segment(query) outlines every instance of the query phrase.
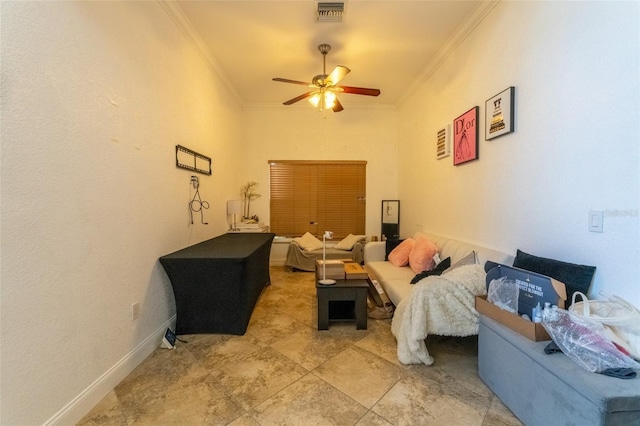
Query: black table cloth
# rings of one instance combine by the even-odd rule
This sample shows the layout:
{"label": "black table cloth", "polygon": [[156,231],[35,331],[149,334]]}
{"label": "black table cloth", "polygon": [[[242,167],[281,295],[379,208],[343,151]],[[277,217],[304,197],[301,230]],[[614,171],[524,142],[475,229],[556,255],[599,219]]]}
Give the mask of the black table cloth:
{"label": "black table cloth", "polygon": [[235,233],[222,235],[164,256],[159,259],[172,284],[176,303],[176,334],[215,333],[241,335],[245,333],[253,310],[264,286],[270,284],[269,264],[270,250],[275,233]]}

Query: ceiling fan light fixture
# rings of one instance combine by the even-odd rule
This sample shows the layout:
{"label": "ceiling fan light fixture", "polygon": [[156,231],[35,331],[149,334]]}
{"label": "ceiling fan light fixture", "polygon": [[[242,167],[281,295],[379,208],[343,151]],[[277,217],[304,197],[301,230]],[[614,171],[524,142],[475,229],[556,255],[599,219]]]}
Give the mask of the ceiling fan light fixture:
{"label": "ceiling fan light fixture", "polygon": [[330,109],[334,108],[336,101],[336,96],[333,92],[329,91],[324,91],[322,92],[317,92],[313,94],[313,95],[309,97],[309,102],[315,107],[322,111],[326,109]]}
{"label": "ceiling fan light fixture", "polygon": [[301,85],[316,89],[305,93],[282,103],[285,105],[291,105],[303,99],[308,99],[311,104],[321,112],[328,108],[336,112],[344,111],[344,109],[334,92],[372,96],[376,96],[380,95],[380,90],[378,89],[349,86],[341,86],[337,85],[351,70],[343,65],[337,65],[331,73],[327,74],[326,69],[326,55],[331,50],[331,46],[327,43],[318,45],[318,49],[323,57],[323,72],[313,78],[311,84],[301,81],[293,80],[282,78],[273,78],[274,81]]}
{"label": "ceiling fan light fixture", "polygon": [[309,102],[315,107],[317,108],[319,106],[321,98],[321,95],[318,93],[316,93],[309,98]]}
{"label": "ceiling fan light fixture", "polygon": [[336,96],[333,92],[327,90],[324,94],[324,99],[325,107],[328,108],[333,108],[335,104]]}

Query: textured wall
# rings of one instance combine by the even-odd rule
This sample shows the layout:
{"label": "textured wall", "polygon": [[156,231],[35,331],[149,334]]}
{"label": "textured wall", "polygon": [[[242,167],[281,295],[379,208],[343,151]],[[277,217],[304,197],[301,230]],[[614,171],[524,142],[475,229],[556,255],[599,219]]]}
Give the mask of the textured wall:
{"label": "textured wall", "polygon": [[366,231],[368,235],[381,235],[381,199],[397,199],[397,162],[398,112],[393,108],[350,108],[348,102],[349,95],[343,95],[344,111],[337,114],[332,112],[322,113],[316,110],[307,102],[288,107],[247,108],[243,118],[246,125],[243,143],[250,155],[245,158],[244,174],[248,179],[260,182],[263,197],[252,203],[252,209],[268,223],[269,205],[269,173],[268,160],[367,160],[367,190]]}
{"label": "textured wall", "polygon": [[[640,194],[639,133],[639,8],[636,2],[501,2],[495,8],[401,108],[399,147],[399,191],[403,206],[403,233],[407,236],[420,229],[470,240],[513,253],[519,248],[537,255],[597,266],[594,295],[601,291],[621,295],[640,307],[640,294],[637,290],[640,253],[639,200]],[[436,160],[432,150],[422,150],[424,143],[435,144],[436,131],[475,105],[480,106],[480,135],[479,160],[454,167],[451,158]],[[485,101],[513,84],[516,88],[516,133],[489,141],[484,140]],[[589,210],[605,211],[604,233],[587,232]]]}
{"label": "textured wall", "polygon": [[[174,314],[171,288],[157,261],[158,256],[224,232],[226,225],[225,204],[247,180],[260,181],[263,197],[255,202],[256,213],[268,220],[268,159],[351,159],[368,161],[367,234],[379,234],[380,199],[401,198],[402,234],[409,235],[419,229],[465,239],[512,253],[518,248],[545,256],[598,266],[595,289],[620,294],[640,306],[637,288],[639,248],[639,125],[638,7],[637,3],[501,2],[399,110],[350,109],[345,98],[345,112],[324,118],[311,108],[250,108],[243,112],[199,54],[189,44],[163,8],[155,2],[0,2],[1,97],[0,210],[0,329],[0,424],[41,424],[86,392],[106,371],[115,367]],[[434,160],[436,130],[476,104],[484,116],[484,101],[510,85],[517,86],[517,133],[480,144],[480,160],[454,168],[448,160]],[[187,171],[174,168],[174,144],[183,144],[212,157],[214,175],[201,177],[201,194],[211,205],[205,216],[210,225],[189,225],[187,204],[193,194]],[[587,233],[587,214],[590,209],[605,210],[604,234]],[[131,321],[131,303],[141,303],[141,318]]]}
{"label": "textured wall", "polygon": [[[157,2],[4,2],[0,3],[2,64],[1,241],[2,304],[1,311],[1,424],[43,424],[154,333],[175,314],[171,287],[157,260],[159,256],[222,233],[227,229],[225,200],[235,198],[240,186],[239,171],[240,107]],[[212,205],[204,216],[209,225],[190,225],[187,205],[194,190],[189,184],[191,172],[175,168],[174,145],[182,144],[213,158],[213,177],[201,175],[201,196]],[[140,302],[141,318],[131,320],[131,304]]]}

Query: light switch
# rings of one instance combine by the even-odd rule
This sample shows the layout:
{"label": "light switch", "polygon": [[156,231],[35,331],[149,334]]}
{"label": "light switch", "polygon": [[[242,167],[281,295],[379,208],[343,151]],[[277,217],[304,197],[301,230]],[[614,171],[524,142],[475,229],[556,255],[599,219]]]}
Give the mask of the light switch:
{"label": "light switch", "polygon": [[603,223],[604,211],[589,211],[589,223],[588,227],[590,232],[594,232],[603,233]]}

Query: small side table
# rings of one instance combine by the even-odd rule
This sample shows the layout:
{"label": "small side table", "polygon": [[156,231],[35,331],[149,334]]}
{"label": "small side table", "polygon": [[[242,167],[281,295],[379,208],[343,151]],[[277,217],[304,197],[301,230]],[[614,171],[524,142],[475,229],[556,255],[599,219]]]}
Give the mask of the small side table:
{"label": "small side table", "polygon": [[[318,307],[318,330],[328,330],[330,320],[356,320],[356,329],[361,330],[367,330],[367,304],[366,302],[369,285],[366,279],[358,279],[346,280],[336,280],[336,284],[328,286],[322,285],[316,282],[316,288]],[[332,312],[331,306],[332,302],[340,302],[341,305],[345,302],[353,302],[355,310],[347,309],[349,312],[346,316],[341,312]]]}

